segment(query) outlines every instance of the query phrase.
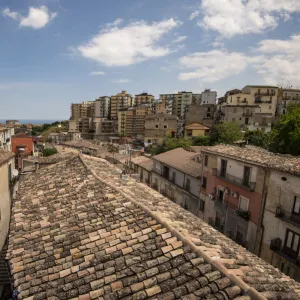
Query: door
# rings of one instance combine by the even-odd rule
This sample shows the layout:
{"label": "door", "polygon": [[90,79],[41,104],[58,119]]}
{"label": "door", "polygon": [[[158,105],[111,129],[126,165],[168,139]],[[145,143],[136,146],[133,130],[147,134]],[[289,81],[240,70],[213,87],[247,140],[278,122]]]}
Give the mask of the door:
{"label": "door", "polygon": [[227,165],[227,161],[222,159],[221,162],[221,170],[220,175],[221,177],[225,177],[226,175]]}
{"label": "door", "polygon": [[218,201],[223,202],[224,196],[224,190],[219,189],[218,192]]}
{"label": "door", "polygon": [[250,176],[250,167],[246,166],[244,166],[243,181],[243,185],[248,186],[249,186]]}

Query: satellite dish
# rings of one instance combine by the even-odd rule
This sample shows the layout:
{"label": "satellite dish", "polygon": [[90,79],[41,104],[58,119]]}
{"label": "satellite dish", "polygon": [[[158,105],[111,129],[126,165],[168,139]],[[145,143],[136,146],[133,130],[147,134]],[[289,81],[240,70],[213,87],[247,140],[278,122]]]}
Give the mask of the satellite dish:
{"label": "satellite dish", "polygon": [[19,173],[17,169],[14,169],[12,172],[14,177],[17,177]]}

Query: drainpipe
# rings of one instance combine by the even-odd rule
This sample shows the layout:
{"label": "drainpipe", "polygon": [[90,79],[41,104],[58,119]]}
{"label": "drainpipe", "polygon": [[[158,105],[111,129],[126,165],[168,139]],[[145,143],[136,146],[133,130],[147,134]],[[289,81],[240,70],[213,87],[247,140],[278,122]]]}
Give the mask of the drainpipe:
{"label": "drainpipe", "polygon": [[265,207],[266,205],[267,195],[266,184],[265,186],[267,174],[267,170],[265,169],[264,179],[263,183],[262,198],[263,196],[262,202],[260,214],[259,221],[259,226],[261,229],[261,234],[259,246],[259,250],[257,255],[260,257],[261,255],[262,246],[264,234],[264,223],[263,225]]}

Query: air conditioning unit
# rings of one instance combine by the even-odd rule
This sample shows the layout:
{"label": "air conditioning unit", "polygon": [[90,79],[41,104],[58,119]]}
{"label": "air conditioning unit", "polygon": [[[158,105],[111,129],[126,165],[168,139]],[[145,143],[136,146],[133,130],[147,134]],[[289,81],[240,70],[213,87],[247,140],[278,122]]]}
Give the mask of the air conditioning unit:
{"label": "air conditioning unit", "polygon": [[239,194],[238,192],[233,192],[231,193],[232,197],[237,198],[238,198]]}
{"label": "air conditioning unit", "polygon": [[231,191],[227,188],[225,188],[225,192],[224,190],[225,194],[227,194]]}

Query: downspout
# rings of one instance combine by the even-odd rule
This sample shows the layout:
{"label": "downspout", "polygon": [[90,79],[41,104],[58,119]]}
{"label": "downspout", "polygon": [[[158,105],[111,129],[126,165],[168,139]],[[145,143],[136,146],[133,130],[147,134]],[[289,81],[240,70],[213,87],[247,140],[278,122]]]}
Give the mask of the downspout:
{"label": "downspout", "polygon": [[262,202],[260,214],[259,221],[259,226],[261,229],[261,234],[259,246],[258,254],[257,254],[259,258],[261,255],[263,238],[264,236],[264,223],[263,225],[265,207],[266,205],[267,196],[266,185],[265,186],[266,180],[267,170],[265,169],[264,179],[263,183],[262,198],[263,196]]}

